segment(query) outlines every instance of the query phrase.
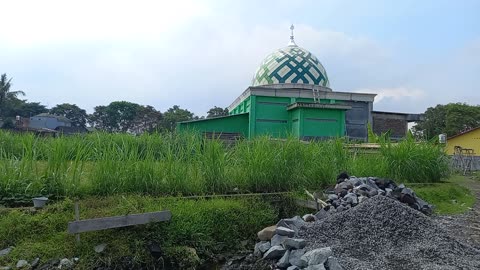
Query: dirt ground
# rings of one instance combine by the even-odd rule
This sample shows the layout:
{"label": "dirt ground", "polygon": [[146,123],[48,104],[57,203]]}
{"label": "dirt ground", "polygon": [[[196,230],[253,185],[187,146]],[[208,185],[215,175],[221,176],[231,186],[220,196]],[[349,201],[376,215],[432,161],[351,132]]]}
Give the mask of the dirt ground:
{"label": "dirt ground", "polygon": [[470,245],[475,248],[480,249],[480,180],[473,178],[475,177],[465,176],[465,180],[462,184],[469,189],[475,194],[476,198],[476,202],[470,210],[463,214],[457,215],[445,215],[434,217],[438,222],[453,234],[457,236],[457,238],[465,243]]}

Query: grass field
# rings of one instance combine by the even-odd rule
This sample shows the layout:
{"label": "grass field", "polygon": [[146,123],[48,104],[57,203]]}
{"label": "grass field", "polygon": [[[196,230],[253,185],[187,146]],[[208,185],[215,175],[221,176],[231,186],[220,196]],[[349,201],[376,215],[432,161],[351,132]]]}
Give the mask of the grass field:
{"label": "grass field", "polygon": [[17,134],[0,131],[0,196],[43,195],[74,196],[125,194],[178,195],[211,194],[231,193],[234,189],[240,192],[261,192],[288,191],[304,188],[313,188],[332,183],[339,172],[346,171],[353,175],[388,177],[399,181],[414,182],[437,182],[448,175],[448,160],[441,147],[428,143],[417,143],[407,140],[395,145],[383,144],[378,154],[352,153],[346,149],[342,140],[323,141],[306,144],[294,139],[283,141],[273,141],[266,137],[240,141],[229,148],[217,140],[206,140],[199,136],[190,133],[174,134],[147,134],[137,137],[126,134],[95,133],[82,136],[51,138],[36,137],[30,134]]}

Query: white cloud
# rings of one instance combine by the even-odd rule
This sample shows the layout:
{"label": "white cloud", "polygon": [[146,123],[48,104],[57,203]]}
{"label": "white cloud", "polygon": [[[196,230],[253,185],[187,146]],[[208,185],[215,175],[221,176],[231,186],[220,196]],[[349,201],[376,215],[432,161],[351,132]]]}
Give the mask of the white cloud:
{"label": "white cloud", "polygon": [[378,95],[375,98],[375,103],[379,103],[386,99],[391,99],[398,102],[403,100],[410,99],[414,99],[417,101],[426,97],[426,93],[424,90],[412,88],[402,87],[397,87],[393,88],[369,89],[363,89],[355,90],[352,92],[365,93],[373,93]]}

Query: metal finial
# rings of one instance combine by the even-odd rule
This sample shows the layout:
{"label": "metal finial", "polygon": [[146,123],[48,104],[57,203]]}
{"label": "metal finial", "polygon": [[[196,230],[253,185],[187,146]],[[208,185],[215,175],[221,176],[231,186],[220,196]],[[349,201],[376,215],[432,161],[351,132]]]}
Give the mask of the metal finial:
{"label": "metal finial", "polygon": [[293,23],[290,27],[291,33],[290,37],[290,41],[288,45],[289,46],[296,46],[296,44],[294,40],[294,35],[293,33],[294,27]]}

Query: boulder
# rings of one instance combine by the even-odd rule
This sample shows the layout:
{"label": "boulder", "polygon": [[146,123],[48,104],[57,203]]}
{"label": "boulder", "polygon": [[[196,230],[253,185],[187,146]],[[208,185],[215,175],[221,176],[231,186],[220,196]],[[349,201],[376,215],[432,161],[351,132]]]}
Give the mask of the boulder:
{"label": "boulder", "polygon": [[39,265],[40,261],[40,257],[39,259],[38,257],[34,259],[31,263],[31,268],[33,269],[35,268]]}
{"label": "boulder", "polygon": [[289,259],[290,252],[288,249],[285,253],[280,259],[277,263],[277,266],[280,268],[288,268],[286,267],[290,266]]}
{"label": "boulder", "polygon": [[314,215],[310,214],[307,214],[302,217],[305,222],[314,222],[316,219]]}
{"label": "boulder", "polygon": [[275,231],[276,234],[281,236],[294,237],[295,235],[295,231],[291,229],[284,227],[277,227]]}
{"label": "boulder", "polygon": [[292,266],[294,265],[290,266],[286,269],[289,270],[299,270],[301,269],[296,266]]}
{"label": "boulder", "polygon": [[305,225],[305,223],[300,216],[294,216],[296,217],[286,219],[282,219],[277,223],[277,227],[286,227],[288,228],[296,231]]}
{"label": "boulder", "polygon": [[365,201],[365,200],[369,198],[365,196],[359,196],[358,198],[358,202],[361,203]]}
{"label": "boulder", "polygon": [[319,220],[320,220],[328,216],[328,214],[326,210],[322,208],[322,209],[319,210],[315,215],[316,219]]}
{"label": "boulder", "polygon": [[309,264],[304,261],[301,260],[301,258],[305,253],[304,249],[300,249],[296,250],[291,250],[289,258],[289,263],[294,266],[301,268],[305,267]]}
{"label": "boulder", "polygon": [[284,240],[288,238],[287,236],[275,235],[274,235],[271,240],[271,246],[278,246],[282,245]]}
{"label": "boulder", "polygon": [[11,270],[12,268],[8,266],[3,266],[5,267],[0,267],[0,270]]}
{"label": "boulder", "polygon": [[283,241],[283,246],[287,249],[289,250],[294,249],[301,249],[305,247],[307,243],[304,239],[290,238],[288,238]]}
{"label": "boulder", "polygon": [[351,204],[355,205],[358,204],[358,198],[356,194],[352,193],[348,193],[344,198],[345,199],[349,199]]}
{"label": "boulder", "polygon": [[275,225],[271,226],[270,226],[263,229],[257,233],[258,238],[262,241],[267,241],[271,239],[274,236],[277,226]]}
{"label": "boulder", "polygon": [[321,248],[312,250],[304,254],[301,258],[301,259],[309,265],[314,265],[323,264],[327,261],[328,257],[332,256],[332,251],[330,247],[324,247],[326,248]]}
{"label": "boulder", "polygon": [[58,268],[61,269],[73,269],[74,265],[74,263],[70,260],[66,258],[62,259],[61,258]]}
{"label": "boulder", "polygon": [[16,265],[16,268],[19,269],[26,268],[30,268],[30,266],[28,262],[29,261],[23,260],[19,260]]}
{"label": "boulder", "polygon": [[12,251],[13,247],[9,247],[7,248],[6,248],[2,250],[0,250],[0,257],[6,256],[7,255]]}
{"label": "boulder", "polygon": [[325,264],[329,270],[343,270],[342,266],[339,263],[336,257],[330,256],[329,258],[328,256],[327,262]]}
{"label": "boulder", "polygon": [[257,243],[256,244],[254,250],[254,255],[259,256],[260,256],[271,248],[271,245],[269,241],[262,241]]}
{"label": "boulder", "polygon": [[333,201],[334,200],[338,199],[338,196],[334,194],[329,194],[328,197],[328,199]]}
{"label": "boulder", "polygon": [[106,249],[107,245],[106,243],[101,243],[103,244],[100,244],[94,247],[94,251],[97,253],[101,253]]}
{"label": "boulder", "polygon": [[274,259],[278,259],[282,257],[285,253],[286,251],[287,250],[282,247],[277,245],[275,246],[273,246],[264,254],[263,259],[270,260]]}
{"label": "boulder", "polygon": [[307,270],[326,270],[326,269],[323,264],[319,264],[315,265],[310,265],[306,268],[304,269]]}

